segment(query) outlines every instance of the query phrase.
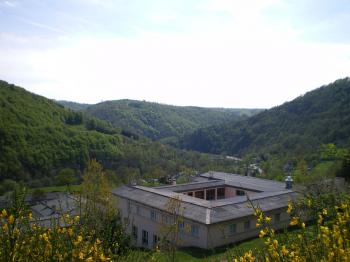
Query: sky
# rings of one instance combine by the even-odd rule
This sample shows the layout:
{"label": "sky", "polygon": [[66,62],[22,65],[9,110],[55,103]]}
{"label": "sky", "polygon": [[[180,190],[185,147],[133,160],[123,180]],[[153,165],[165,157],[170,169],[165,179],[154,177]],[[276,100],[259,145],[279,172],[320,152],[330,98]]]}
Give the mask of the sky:
{"label": "sky", "polygon": [[270,108],[291,100],[313,89],[350,75],[350,0],[147,0],[0,0],[0,79],[21,86],[30,91],[52,99],[74,101],[84,103],[97,103],[102,101],[128,98],[177,105],[190,105],[210,107],[245,108]]}

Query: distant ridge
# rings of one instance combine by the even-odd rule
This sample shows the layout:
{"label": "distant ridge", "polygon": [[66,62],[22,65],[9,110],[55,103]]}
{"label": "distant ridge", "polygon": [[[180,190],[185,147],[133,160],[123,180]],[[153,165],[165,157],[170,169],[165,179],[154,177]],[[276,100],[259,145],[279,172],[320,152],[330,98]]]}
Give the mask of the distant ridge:
{"label": "distant ridge", "polygon": [[207,108],[191,106],[175,106],[151,102],[124,99],[122,100],[106,101],[90,106],[67,102],[60,103],[67,107],[74,109],[82,110],[91,116],[110,122],[116,127],[126,130],[138,135],[147,137],[156,140],[174,137],[179,137],[194,131],[199,128],[231,121],[235,121],[247,118],[263,110],[259,109],[237,109],[215,108]]}
{"label": "distant ridge", "polygon": [[92,105],[90,104],[80,103],[74,102],[63,100],[57,100],[56,102],[62,105],[67,108],[78,111],[84,110],[88,107]]}

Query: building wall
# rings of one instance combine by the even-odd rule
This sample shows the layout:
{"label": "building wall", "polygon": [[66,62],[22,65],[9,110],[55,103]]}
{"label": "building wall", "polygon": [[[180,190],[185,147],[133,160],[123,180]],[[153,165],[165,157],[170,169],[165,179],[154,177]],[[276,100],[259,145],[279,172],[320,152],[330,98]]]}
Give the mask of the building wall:
{"label": "building wall", "polygon": [[[247,239],[257,237],[260,230],[256,228],[256,219],[254,216],[251,216],[215,224],[207,225],[184,219],[184,231],[180,235],[178,245],[181,246],[189,246],[207,249],[225,245],[241,241]],[[167,224],[171,218],[170,214],[123,198],[118,198],[118,207],[121,212],[121,215],[126,226],[126,231],[132,236],[132,227],[133,225],[137,227],[137,239],[133,241],[135,246],[149,248],[154,248],[153,235],[162,236],[167,232]],[[265,213],[272,218],[271,225],[276,229],[280,229],[288,226],[289,220],[289,214],[286,213],[286,208],[282,209],[278,209]],[[142,243],[142,230],[148,231],[148,244],[146,245]],[[194,236],[191,232],[191,226],[198,226],[198,235]],[[236,229],[235,232],[230,232],[230,225],[235,224]],[[245,222],[249,221],[249,228],[245,228]],[[276,214],[279,214],[279,221],[276,221]],[[154,210],[154,217],[151,216],[151,210]]]}
{"label": "building wall", "polygon": [[[253,215],[248,217],[246,217],[211,225],[208,226],[208,248],[212,248],[229,244],[241,241],[247,239],[257,237],[261,229],[256,227],[256,219]],[[288,226],[289,222],[289,215],[286,211],[286,209],[276,209],[265,214],[272,217],[271,226],[276,229],[281,229]],[[232,224],[236,225],[236,232],[230,232],[230,225],[234,225]],[[249,229],[245,229],[244,225],[246,221],[250,221],[250,225]],[[276,221],[275,214],[280,214],[280,221]]]}
{"label": "building wall", "polygon": [[225,189],[225,198],[229,198],[237,196],[237,190],[245,191],[245,192],[248,196],[252,196],[257,193],[253,191],[249,191],[245,189],[243,189],[231,187],[226,186]]}
{"label": "building wall", "polygon": [[[118,209],[120,210],[123,220],[126,225],[126,231],[132,236],[132,227],[136,225],[138,238],[133,240],[135,246],[149,248],[154,248],[156,243],[153,242],[153,236],[154,234],[160,237],[166,234],[169,229],[168,223],[171,223],[171,214],[163,211],[146,206],[139,203],[118,197]],[[184,228],[180,234],[179,232],[179,240],[178,242],[179,246],[193,246],[203,248],[207,248],[207,226],[190,220],[184,219]],[[142,243],[142,230],[148,231],[148,245]],[[198,235],[191,232],[192,227],[198,227]],[[154,216],[151,215],[151,210],[154,210]]]}

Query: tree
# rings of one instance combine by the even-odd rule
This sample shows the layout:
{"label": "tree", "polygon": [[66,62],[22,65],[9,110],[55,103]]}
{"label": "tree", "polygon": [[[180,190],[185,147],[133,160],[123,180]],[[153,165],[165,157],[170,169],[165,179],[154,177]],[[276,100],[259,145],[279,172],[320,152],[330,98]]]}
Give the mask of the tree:
{"label": "tree", "polygon": [[129,245],[129,238],[126,236],[116,209],[116,204],[115,199],[112,195],[110,186],[102,166],[94,159],[89,162],[89,163],[83,175],[83,179],[81,195],[79,203],[81,210],[83,225],[86,228],[87,232],[94,232],[95,238],[102,239],[104,240],[103,244],[105,249],[120,254],[126,251]]}
{"label": "tree", "polygon": [[168,250],[170,257],[171,261],[175,261],[176,251],[181,242],[181,238],[180,236],[181,232],[186,231],[187,229],[184,222],[184,216],[183,218],[184,209],[181,198],[179,196],[175,196],[170,198],[166,204],[166,209],[170,216],[165,216],[163,229],[164,233],[164,237],[162,245]]}
{"label": "tree", "polygon": [[106,217],[110,217],[116,214],[115,205],[114,207],[112,203],[113,201],[111,193],[111,189],[102,166],[94,159],[89,162],[89,163],[83,175],[82,190],[81,195],[83,199],[82,202],[82,209],[85,219],[85,223],[89,224],[90,221],[94,227],[99,225],[94,224],[100,220],[101,216]]}
{"label": "tree", "polygon": [[56,178],[56,181],[57,185],[63,186],[64,185],[69,186],[75,183],[76,181],[76,177],[75,172],[73,169],[69,168],[63,168],[58,174]]}

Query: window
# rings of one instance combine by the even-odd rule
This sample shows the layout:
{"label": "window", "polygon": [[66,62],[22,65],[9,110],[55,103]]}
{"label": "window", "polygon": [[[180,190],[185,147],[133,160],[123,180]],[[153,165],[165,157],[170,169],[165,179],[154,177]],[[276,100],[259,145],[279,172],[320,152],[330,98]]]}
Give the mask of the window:
{"label": "window", "polygon": [[196,191],[195,194],[196,199],[197,198],[204,199],[204,191],[203,190],[201,191]]}
{"label": "window", "polygon": [[244,196],[245,195],[245,191],[241,190],[236,190],[236,195],[239,196]]}
{"label": "window", "polygon": [[276,213],[278,214],[275,214],[275,222],[280,222],[280,218],[281,214],[280,213]]}
{"label": "window", "polygon": [[127,225],[131,222],[130,221],[128,217],[125,217],[124,220],[124,224]]}
{"label": "window", "polygon": [[198,237],[199,235],[199,226],[197,225],[191,225],[191,235],[195,237]]}
{"label": "window", "polygon": [[156,221],[156,211],[152,210],[150,211],[151,215],[151,220]]}
{"label": "window", "polygon": [[135,240],[137,240],[138,236],[138,230],[137,226],[133,225],[132,230],[132,235]]}
{"label": "window", "polygon": [[174,218],[172,216],[164,215],[163,214],[162,219],[163,223],[168,224],[173,224],[174,222]]}
{"label": "window", "polygon": [[245,221],[244,224],[244,228],[245,230],[249,230],[250,228],[250,221]]}
{"label": "window", "polygon": [[148,232],[144,230],[142,230],[142,244],[144,245],[148,245]]}
{"label": "window", "polygon": [[158,243],[159,241],[160,243],[160,237],[158,235],[154,234],[153,237],[153,244],[155,247]]}
{"label": "window", "polygon": [[183,232],[185,227],[185,223],[182,221],[178,223],[178,227],[180,232]]}
{"label": "window", "polygon": [[131,211],[131,202],[132,201],[128,200],[127,207],[128,213],[132,212]]}
{"label": "window", "polygon": [[206,190],[206,200],[214,200],[215,198],[215,189],[210,189]]}
{"label": "window", "polygon": [[193,192],[188,192],[188,196],[193,196]]}
{"label": "window", "polygon": [[217,199],[224,199],[225,197],[225,188],[217,188]]}
{"label": "window", "polygon": [[231,235],[236,233],[236,224],[230,224],[229,227],[229,234]]}

